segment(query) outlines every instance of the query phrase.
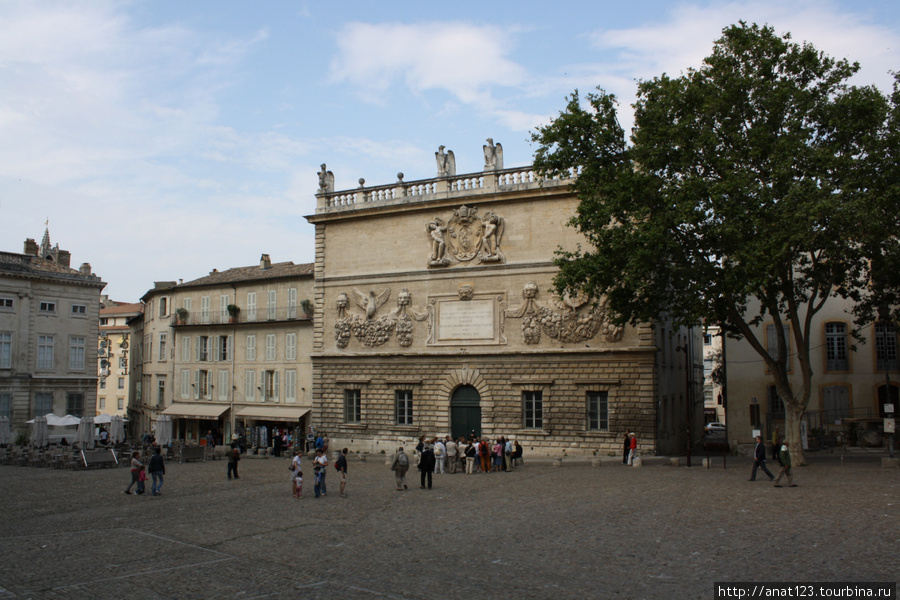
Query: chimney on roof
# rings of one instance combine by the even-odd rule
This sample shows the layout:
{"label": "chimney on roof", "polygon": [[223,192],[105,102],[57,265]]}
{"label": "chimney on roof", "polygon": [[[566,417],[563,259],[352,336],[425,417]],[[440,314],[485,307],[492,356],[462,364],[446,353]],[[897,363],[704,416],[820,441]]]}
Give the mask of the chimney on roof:
{"label": "chimney on roof", "polygon": [[[66,267],[70,267],[71,255],[69,251],[59,250],[57,245],[56,249],[57,253],[57,262],[62,266]],[[85,262],[82,266],[82,271],[85,264],[89,264]],[[87,266],[90,268],[90,265]]]}
{"label": "chimney on roof", "polygon": [[269,254],[262,254],[260,261],[260,268],[264,270],[271,268],[271,262]]}
{"label": "chimney on roof", "polygon": [[38,255],[39,248],[37,242],[32,238],[27,238],[24,243],[24,249],[23,253],[30,256],[34,256]]}
{"label": "chimney on roof", "polygon": [[92,275],[92,269],[90,264],[86,262],[82,263],[80,267],[80,271],[83,275],[90,276]]}

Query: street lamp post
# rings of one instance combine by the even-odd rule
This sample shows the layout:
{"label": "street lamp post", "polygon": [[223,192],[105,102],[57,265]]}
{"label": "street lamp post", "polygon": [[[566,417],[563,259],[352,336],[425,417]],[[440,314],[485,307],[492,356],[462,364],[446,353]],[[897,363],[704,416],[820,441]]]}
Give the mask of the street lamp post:
{"label": "street lamp post", "polygon": [[[885,414],[889,416],[884,418],[894,420],[894,406],[890,382],[890,362],[888,358],[888,334],[890,330],[890,308],[886,305],[880,305],[878,309],[879,320],[883,323],[883,349],[885,380],[884,394],[885,404]],[[895,434],[892,428],[889,438],[888,448],[890,457],[894,458],[894,442]]]}

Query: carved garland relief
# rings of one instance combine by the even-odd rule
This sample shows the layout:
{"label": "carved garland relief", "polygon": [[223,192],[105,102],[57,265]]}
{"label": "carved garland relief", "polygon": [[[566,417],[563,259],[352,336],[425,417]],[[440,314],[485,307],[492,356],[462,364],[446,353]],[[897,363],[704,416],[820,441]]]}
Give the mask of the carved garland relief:
{"label": "carved garland relief", "polygon": [[346,293],[339,294],[336,301],[337,315],[335,326],[335,340],[338,347],[342,349],[348,346],[351,335],[366,347],[374,347],[384,345],[391,337],[392,333],[396,331],[399,345],[406,348],[412,344],[412,320],[423,321],[429,316],[429,310],[421,314],[409,310],[411,296],[405,288],[398,294],[397,307],[387,315],[376,319],[375,314],[389,298],[391,292],[389,288],[383,290],[377,295],[371,290],[366,294],[355,288],[352,291],[354,302],[365,314],[365,318],[358,314],[350,316],[347,311],[350,299]]}
{"label": "carved garland relief", "polygon": [[542,334],[564,343],[582,342],[594,338],[599,332],[607,342],[618,342],[623,338],[624,328],[611,322],[607,311],[605,298],[595,306],[587,309],[585,307],[589,302],[589,297],[582,295],[576,297],[566,296],[552,302],[559,311],[539,305],[536,299],[539,291],[538,286],[533,282],[528,282],[523,289],[523,297],[525,301],[522,306],[507,312],[508,318],[522,318],[522,330],[524,343],[531,345],[539,344]]}
{"label": "carved garland relief", "polygon": [[[523,342],[529,345],[539,344],[543,335],[563,343],[577,343],[592,339],[599,334],[608,342],[615,343],[622,339],[625,328],[610,321],[605,299],[595,305],[591,305],[587,296],[566,296],[552,301],[553,308],[539,304],[537,300],[539,289],[536,283],[528,282],[523,289],[524,303],[517,308],[506,310],[501,296],[500,326],[501,334],[497,341],[503,344],[504,317],[521,319]],[[388,300],[391,292],[388,287],[377,294],[371,290],[366,294],[354,288],[352,292],[354,302],[366,315],[348,315],[350,297],[345,293],[339,294],[336,300],[337,316],[335,327],[336,346],[342,349],[348,346],[351,336],[366,347],[383,346],[396,333],[398,345],[405,348],[413,344],[414,321],[425,321],[428,329],[427,339],[433,339],[435,313],[433,303],[427,306],[422,313],[411,310],[411,295],[407,289],[401,289],[397,299],[397,307],[386,315],[376,319],[376,313]],[[458,287],[458,300],[471,301],[474,295],[474,284],[464,283]]]}

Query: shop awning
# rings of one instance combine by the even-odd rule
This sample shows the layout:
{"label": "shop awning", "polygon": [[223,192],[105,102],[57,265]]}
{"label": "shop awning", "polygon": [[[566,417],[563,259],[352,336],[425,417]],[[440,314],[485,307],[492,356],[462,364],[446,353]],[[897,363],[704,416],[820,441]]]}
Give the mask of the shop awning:
{"label": "shop awning", "polygon": [[176,418],[193,419],[216,420],[226,411],[229,409],[229,405],[215,404],[199,404],[173,403],[172,405],[163,410],[161,414],[169,415]]}
{"label": "shop awning", "polygon": [[297,407],[275,406],[263,406],[249,406],[242,408],[236,412],[236,417],[263,420],[282,421],[295,422],[311,411],[309,408]]}

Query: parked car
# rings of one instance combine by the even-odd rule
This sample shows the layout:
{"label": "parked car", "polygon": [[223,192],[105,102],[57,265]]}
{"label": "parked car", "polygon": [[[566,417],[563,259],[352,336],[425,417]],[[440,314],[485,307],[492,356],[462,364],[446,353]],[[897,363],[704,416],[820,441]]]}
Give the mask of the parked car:
{"label": "parked car", "polygon": [[705,429],[706,433],[725,432],[726,428],[725,424],[718,422],[712,422],[705,425]]}

